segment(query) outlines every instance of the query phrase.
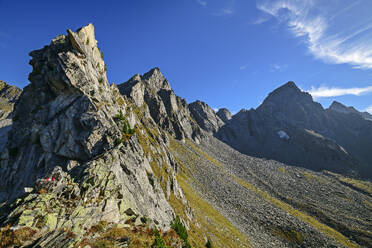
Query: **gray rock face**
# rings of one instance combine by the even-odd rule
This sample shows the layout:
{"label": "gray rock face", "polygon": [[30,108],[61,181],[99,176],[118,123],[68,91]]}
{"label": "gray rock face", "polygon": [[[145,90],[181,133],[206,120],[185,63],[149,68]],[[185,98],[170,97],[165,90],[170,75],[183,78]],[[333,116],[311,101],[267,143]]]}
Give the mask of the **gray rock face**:
{"label": "gray rock face", "polygon": [[22,90],[15,86],[13,86],[1,80],[0,81],[0,98],[3,98],[7,100],[8,102],[15,103],[18,99],[22,92]]}
{"label": "gray rock face", "polygon": [[[58,165],[65,166],[70,159],[82,161],[86,161],[114,147],[114,140],[122,135],[112,119],[114,109],[104,105],[112,102],[111,89],[107,82],[105,73],[103,69],[104,64],[94,38],[94,26],[88,26],[75,33],[68,30],[68,36],[60,36],[53,40],[51,44],[40,50],[31,52],[32,59],[30,63],[33,67],[33,71],[29,77],[31,84],[24,88],[24,92],[15,106],[13,121],[13,127],[9,134],[8,144],[2,155],[7,158],[1,162],[1,168],[6,171],[0,174],[4,179],[2,183],[15,190],[32,185],[33,181],[51,168]],[[21,181],[17,180],[19,173],[28,173],[28,177]],[[90,40],[90,44],[86,44],[86,40]]]}
{"label": "gray rock face", "polygon": [[11,118],[10,114],[13,110],[14,104],[18,99],[22,91],[22,90],[15,86],[12,86],[3,81],[0,80],[0,120],[2,120],[7,118]]}
{"label": "gray rock face", "polygon": [[232,117],[232,115],[230,111],[228,109],[224,108],[220,108],[217,112],[218,113],[216,113],[218,117],[220,117],[221,120],[225,123],[229,121]]}
{"label": "gray rock face", "polygon": [[[68,29],[68,35],[55,38],[50,45],[30,53],[33,70],[29,77],[31,84],[26,87],[15,106],[13,124],[7,144],[1,155],[0,174],[0,201],[12,199],[33,188],[35,193],[42,190],[47,193],[28,195],[27,203],[14,208],[6,218],[17,216],[19,226],[35,225],[37,216],[47,214],[53,221],[53,225],[47,227],[50,231],[63,227],[70,228],[75,232],[80,232],[101,220],[113,222],[123,222],[128,219],[144,216],[154,220],[162,228],[167,229],[174,215],[156,178],[149,180],[149,175],[154,174],[148,160],[152,157],[146,156],[135,134],[128,136],[120,123],[126,120],[134,126],[138,121],[131,111],[130,103],[120,95],[118,88],[107,83],[105,65],[102,54],[98,48],[94,35],[94,28],[91,24],[74,32]],[[57,182],[52,184],[41,183],[47,178],[55,177]],[[151,80],[160,85],[159,76],[153,73]],[[54,197],[56,202],[44,200],[44,197]],[[46,203],[41,207],[35,207],[40,201]],[[67,203],[72,201],[74,205],[72,209]],[[151,74],[143,76],[147,81]],[[35,211],[23,211],[29,207]],[[67,211],[69,218],[61,214]],[[126,118],[118,118],[119,113]],[[162,86],[163,91],[168,88]]]}
{"label": "gray rock face", "polygon": [[[365,147],[372,147],[371,138],[372,124],[368,121],[364,120],[361,116],[354,113],[351,108],[341,107],[342,111],[334,103],[332,109],[324,110],[320,104],[313,101],[311,95],[302,91],[291,81],[271,93],[257,109],[243,110],[238,113],[224,126],[219,129],[216,136],[236,149],[248,155],[273,159],[290,164],[317,170],[325,169],[345,174],[372,177],[372,171],[368,164],[372,163],[372,158],[367,152]],[[346,110],[355,114],[344,115]]]}
{"label": "gray rock face", "polygon": [[128,81],[118,86],[119,89],[122,94],[134,100],[137,105],[141,106],[145,103],[148,110],[152,118],[163,130],[167,131],[179,139],[189,138],[194,139],[200,135],[200,129],[191,117],[191,115],[185,100],[175,95],[168,82],[164,77],[158,68],[155,68],[141,76],[137,74]]}
{"label": "gray rock face", "polygon": [[15,103],[18,99],[22,92],[22,90],[15,86],[12,86],[0,80],[0,152],[2,151],[8,139],[8,132],[11,130],[12,126],[12,113],[14,106]]}
{"label": "gray rock face", "polygon": [[[201,191],[218,209],[242,230],[249,235],[252,247],[353,247],[353,244],[343,244],[339,243],[320,227],[322,225],[313,225],[308,220],[312,218],[320,223],[336,230],[350,240],[363,247],[369,247],[372,237],[366,230],[370,229],[371,225],[369,221],[370,211],[367,201],[371,201],[371,182],[351,180],[330,172],[316,172],[299,167],[287,166],[276,161],[256,158],[241,154],[224,143],[213,137],[207,137],[200,142],[199,149],[216,160],[205,159],[201,156],[194,156],[188,164],[196,167],[194,175],[198,183],[194,186]],[[288,239],[279,234],[290,230],[298,235],[299,239]],[[178,153],[181,158],[189,159],[194,149],[190,148]],[[358,183],[369,192],[364,192],[355,184]],[[216,161],[220,162],[220,168],[216,169]],[[290,207],[282,207],[291,205],[295,210]]]}
{"label": "gray rock face", "polygon": [[348,107],[336,101],[333,101],[329,108],[326,110],[330,110],[335,111],[339,113],[348,114],[354,114],[358,115],[367,120],[372,120],[372,115],[367,112],[361,112],[357,111],[354,107],[350,106]]}
{"label": "gray rock face", "polygon": [[[37,232],[21,247],[78,247],[80,242],[95,240],[113,242],[118,246],[126,247],[130,241],[127,237],[104,236],[108,233],[96,233],[89,228],[101,221],[108,221],[109,228],[144,233],[144,229],[137,229],[138,225],[167,230],[176,213],[184,218],[180,221],[193,231],[188,234],[212,238],[215,244],[225,247],[354,247],[357,243],[365,247],[371,243],[370,222],[371,183],[346,178],[330,172],[315,173],[301,168],[290,167],[275,161],[249,157],[231,148],[255,155],[307,166],[313,169],[350,170],[360,169],[354,157],[367,158],[370,138],[370,122],[362,119],[359,115],[341,113],[333,110],[325,110],[306,93],[301,92],[292,81],[273,92],[257,110],[242,110],[234,116],[224,108],[216,113],[205,103],[198,101],[187,105],[185,100],[175,95],[168,82],[157,67],[141,76],[137,74],[119,87],[107,83],[103,55],[98,49],[93,26],[89,25],[74,32],[69,30],[66,36],[58,36],[50,45],[31,53],[33,70],[29,77],[31,84],[25,88],[15,106],[13,126],[10,119],[0,120],[0,148],[1,152],[0,171],[0,234],[15,234],[16,230]],[[176,242],[171,246],[182,247],[182,243]],[[195,246],[205,246],[202,240]],[[357,146],[352,139],[362,142]]]}
{"label": "gray rock face", "polygon": [[194,102],[189,104],[188,107],[193,118],[198,124],[201,128],[208,132],[213,134],[213,133],[217,132],[220,127],[224,125],[224,123],[219,117],[206,103],[200,101],[196,101]]}

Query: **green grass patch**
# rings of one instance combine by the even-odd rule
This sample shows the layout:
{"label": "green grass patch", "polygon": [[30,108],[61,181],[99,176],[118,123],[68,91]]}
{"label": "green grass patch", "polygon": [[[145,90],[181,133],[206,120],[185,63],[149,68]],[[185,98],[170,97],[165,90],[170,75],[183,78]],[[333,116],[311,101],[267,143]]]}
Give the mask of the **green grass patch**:
{"label": "green grass patch", "polygon": [[301,233],[295,230],[281,229],[283,228],[275,227],[271,227],[271,229],[270,231],[273,235],[286,241],[293,244],[301,245],[304,243],[304,239]]}
{"label": "green grass patch", "polygon": [[187,231],[185,227],[182,223],[178,215],[175,220],[171,223],[171,227],[179,236],[184,242],[184,248],[191,248],[190,244],[188,242],[188,235]]}
{"label": "green grass patch", "polygon": [[217,166],[223,167],[224,165],[220,162],[213,158],[205,152],[203,151],[199,148],[191,141],[187,139],[186,142],[189,146],[193,148],[197,153],[209,161],[213,164]]}

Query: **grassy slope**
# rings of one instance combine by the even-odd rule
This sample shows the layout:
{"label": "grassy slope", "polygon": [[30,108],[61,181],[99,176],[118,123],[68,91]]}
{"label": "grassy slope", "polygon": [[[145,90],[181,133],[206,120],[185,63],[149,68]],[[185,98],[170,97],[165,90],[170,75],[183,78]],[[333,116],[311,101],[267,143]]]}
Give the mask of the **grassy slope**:
{"label": "grassy slope", "polygon": [[[183,190],[185,196],[193,210],[195,215],[195,223],[190,224],[190,242],[193,247],[205,247],[201,245],[205,243],[203,236],[203,234],[209,237],[214,247],[252,247],[249,240],[249,237],[240,231],[225,217],[198,193],[193,185],[199,183],[192,178],[193,168],[193,161],[195,160],[196,153],[201,154],[217,166],[224,166],[222,164],[199,149],[195,146],[192,147],[196,150],[191,151],[177,141],[170,137],[171,144],[170,148],[178,163],[181,167],[177,177],[178,182]],[[170,203],[177,212],[182,212],[183,206],[178,204],[171,199]],[[193,145],[191,141],[187,141],[187,143]],[[198,226],[194,225],[198,222]]]}
{"label": "grassy slope", "polygon": [[[195,187],[189,186],[195,184],[196,186],[197,182],[193,182],[192,175],[193,165],[193,160],[196,160],[196,156],[202,157],[216,165],[216,168],[222,169],[224,165],[199,148],[191,141],[186,141],[188,148],[177,141],[171,139],[171,149],[178,158],[178,163],[182,165],[181,172],[179,175],[178,180],[188,199],[193,205],[193,209],[201,209],[201,213],[208,210],[202,206],[205,201],[201,202],[199,197],[201,196],[195,191]],[[346,247],[358,247],[358,245],[352,242],[339,232],[306,213],[301,211],[282,201],[272,196],[266,192],[258,188],[236,176],[233,176],[236,182],[252,191],[276,207],[281,209],[293,216],[306,223],[332,239]],[[351,183],[356,187],[360,188],[369,193],[370,187],[364,183],[357,180],[350,181],[349,179],[341,178],[340,180]],[[274,235],[284,235],[286,239],[297,239],[293,241],[301,243],[302,238],[300,233],[293,234],[281,233],[274,233]],[[225,247],[222,245],[225,241],[225,246],[232,241],[225,240],[221,237],[222,243],[217,246],[220,247]],[[309,180],[314,179],[310,174],[305,177]],[[280,171],[285,170],[284,168],[279,168]],[[232,228],[236,230],[236,229],[232,224]],[[225,217],[221,217],[227,221]],[[205,223],[207,227],[209,223]],[[238,229],[236,233],[240,233]],[[198,186],[202,188],[202,185]]]}

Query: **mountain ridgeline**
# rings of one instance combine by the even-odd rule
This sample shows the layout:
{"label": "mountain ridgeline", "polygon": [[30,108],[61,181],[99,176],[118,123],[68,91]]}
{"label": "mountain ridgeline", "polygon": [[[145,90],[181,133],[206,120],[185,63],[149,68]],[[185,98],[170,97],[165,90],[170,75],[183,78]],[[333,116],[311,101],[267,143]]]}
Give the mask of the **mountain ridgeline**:
{"label": "mountain ridgeline", "polygon": [[372,146],[372,124],[369,113],[360,113],[351,107],[347,107],[335,101],[328,109],[324,109],[319,103],[314,102],[310,94],[303,92],[292,82],[288,82],[271,93],[257,109],[243,110],[236,114],[222,127],[215,132],[215,136],[241,152],[248,155],[280,161],[287,164],[305,167],[316,171],[328,170],[347,175],[372,179],[372,156],[371,152]]}
{"label": "mountain ridgeline", "polygon": [[33,70],[29,76],[30,83],[22,91],[5,83],[0,98],[8,107],[0,121],[0,247],[156,247],[349,247],[369,247],[371,242],[372,182],[356,179],[360,177],[371,178],[372,121],[371,116],[336,102],[326,110],[291,81],[272,92],[257,109],[243,110],[233,116],[226,108],[216,112],[203,102],[197,101],[189,104],[175,93],[158,67],[142,75],[137,74],[124,83],[117,85],[108,83],[103,53],[97,45],[92,24],[74,31],[70,30],[52,40],[48,46],[30,53]]}

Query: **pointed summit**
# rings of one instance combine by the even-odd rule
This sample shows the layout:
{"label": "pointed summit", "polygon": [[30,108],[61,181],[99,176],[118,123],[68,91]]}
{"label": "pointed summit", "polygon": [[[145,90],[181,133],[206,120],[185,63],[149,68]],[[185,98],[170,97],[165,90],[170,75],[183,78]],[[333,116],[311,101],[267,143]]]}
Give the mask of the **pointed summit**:
{"label": "pointed summit", "polygon": [[296,84],[292,81],[289,81],[286,83],[282,86],[280,87],[283,88],[281,87],[286,88],[294,88],[299,89]]}
{"label": "pointed summit", "polygon": [[220,108],[217,112],[217,114],[216,112],[217,116],[219,116],[222,121],[226,123],[226,122],[232,118],[232,114],[231,113],[228,109],[224,108]]}
{"label": "pointed summit", "polygon": [[212,108],[207,104],[206,103],[199,100],[189,104],[188,107],[191,114],[191,115],[201,128],[205,130],[210,133],[214,133],[218,131],[218,130],[224,123],[216,114]]}
{"label": "pointed summit", "polygon": [[155,67],[153,68],[149,71],[143,75],[144,80],[145,79],[148,79],[152,77],[163,77],[163,76],[159,68],[157,67]]}
{"label": "pointed summit", "polygon": [[165,77],[163,75],[158,67],[155,67],[148,72],[143,75],[142,78],[142,79],[147,87],[149,87],[157,91],[161,89],[170,90],[171,90],[170,84],[169,83]]}
{"label": "pointed summit", "polygon": [[273,94],[301,94],[302,92],[300,88],[292,81],[289,81],[272,92],[270,95]]}
{"label": "pointed summit", "polygon": [[347,114],[347,113],[351,113],[360,114],[359,110],[358,112],[354,107],[348,107],[339,102],[335,101],[333,101],[329,108],[330,110],[334,110],[334,111]]}
{"label": "pointed summit", "polygon": [[344,114],[352,114],[350,113],[356,114],[367,120],[371,121],[372,119],[372,115],[367,112],[360,112],[354,108],[355,107],[349,106],[350,107],[343,105],[343,104],[336,101],[333,101],[332,103],[327,110],[329,110]]}
{"label": "pointed summit", "polygon": [[158,67],[156,67],[141,75],[137,74],[132,77],[128,81],[118,85],[119,91],[120,89],[121,94],[125,95],[131,98],[136,102],[137,106],[142,106],[144,99],[145,92],[153,93],[157,93],[161,90],[171,91],[172,90],[168,81],[163,75]]}
{"label": "pointed summit", "polygon": [[271,105],[273,106],[290,105],[309,104],[314,103],[312,98],[310,94],[306,92],[301,91],[293,81],[290,81],[276,89],[268,95],[268,96],[264,101],[257,109],[261,109]]}

